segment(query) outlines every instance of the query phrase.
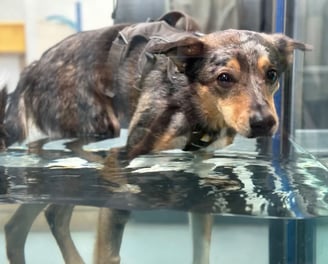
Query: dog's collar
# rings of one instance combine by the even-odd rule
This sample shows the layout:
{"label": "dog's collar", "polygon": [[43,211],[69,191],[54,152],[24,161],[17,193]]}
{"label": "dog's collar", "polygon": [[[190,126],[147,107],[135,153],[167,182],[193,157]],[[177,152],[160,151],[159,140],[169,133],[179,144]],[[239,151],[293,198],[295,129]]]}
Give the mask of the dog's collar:
{"label": "dog's collar", "polygon": [[194,151],[202,149],[207,147],[213,143],[218,137],[216,134],[214,137],[208,134],[205,134],[194,131],[192,134],[190,142],[185,146],[183,150],[186,151]]}
{"label": "dog's collar", "polygon": [[204,129],[198,128],[197,128],[191,132],[190,138],[186,146],[185,146],[183,150],[188,151],[195,151],[207,147],[217,140],[220,134],[220,131],[208,131]]}
{"label": "dog's collar", "polygon": [[195,151],[206,148],[213,144],[215,149],[224,147],[230,144],[236,133],[234,129],[226,127],[222,128],[219,130],[214,131],[199,127],[196,127],[192,132],[189,139],[188,143],[186,145],[183,150],[188,151]]}

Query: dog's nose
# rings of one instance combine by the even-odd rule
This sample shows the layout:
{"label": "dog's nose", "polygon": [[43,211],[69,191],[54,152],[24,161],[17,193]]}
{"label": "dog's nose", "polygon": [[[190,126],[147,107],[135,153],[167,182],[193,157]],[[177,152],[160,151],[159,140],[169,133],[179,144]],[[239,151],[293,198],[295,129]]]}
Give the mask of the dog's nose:
{"label": "dog's nose", "polygon": [[269,136],[272,134],[272,128],[276,125],[276,121],[272,115],[268,113],[266,114],[262,114],[258,112],[255,112],[250,118],[249,123],[251,131],[250,136],[250,137]]}

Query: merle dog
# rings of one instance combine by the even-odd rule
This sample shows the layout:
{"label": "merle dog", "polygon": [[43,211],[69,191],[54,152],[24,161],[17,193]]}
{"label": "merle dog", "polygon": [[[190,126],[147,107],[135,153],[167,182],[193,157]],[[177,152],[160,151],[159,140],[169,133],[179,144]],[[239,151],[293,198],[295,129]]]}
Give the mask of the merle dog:
{"label": "merle dog", "polygon": [[[97,135],[110,138],[118,136],[122,127],[128,127],[129,134],[124,153],[129,161],[139,155],[174,148],[180,148],[186,151],[198,151],[220,148],[232,143],[236,133],[249,138],[274,135],[279,123],[272,97],[279,87],[279,78],[292,62],[294,49],[307,50],[306,45],[281,34],[268,34],[238,30],[229,30],[200,35],[194,21],[176,12],[171,12],[158,21],[130,25],[126,24],[74,34],[47,50],[39,60],[26,67],[22,73],[17,87],[7,102],[5,89],[1,90],[1,143],[6,146],[29,139],[34,141],[32,131],[38,131],[49,138],[80,137],[88,135]],[[129,212],[104,208],[100,211],[95,263],[120,263],[119,251],[123,231]],[[30,227],[37,215],[47,205],[22,205],[6,226],[7,252],[10,263],[24,263],[24,244]],[[69,221],[74,206],[50,205],[45,213],[67,263],[83,263],[71,239],[69,232]],[[208,263],[209,230],[211,222],[211,216],[193,216],[194,227],[201,233],[199,253],[194,256],[194,263]],[[118,152],[112,150],[105,162],[120,166],[113,161]],[[182,16],[181,26],[175,26]]]}

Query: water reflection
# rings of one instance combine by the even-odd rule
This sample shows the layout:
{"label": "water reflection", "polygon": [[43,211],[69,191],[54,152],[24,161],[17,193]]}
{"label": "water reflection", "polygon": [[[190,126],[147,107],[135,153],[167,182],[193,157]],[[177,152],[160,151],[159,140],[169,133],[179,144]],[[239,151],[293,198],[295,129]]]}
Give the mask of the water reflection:
{"label": "water reflection", "polygon": [[[167,209],[220,214],[252,215],[263,217],[293,217],[328,216],[328,188],[327,169],[319,162],[309,155],[293,145],[296,154],[287,159],[281,159],[270,154],[260,153],[256,149],[254,140],[238,139],[235,144],[224,150],[210,154],[175,151],[168,151],[157,154],[140,156],[129,163],[123,160],[115,161],[106,158],[106,146],[102,148],[101,143],[79,142],[72,140],[64,140],[57,142],[42,142],[29,150],[13,148],[0,155],[0,203],[64,203],[134,210]],[[76,147],[83,150],[78,153]]]}

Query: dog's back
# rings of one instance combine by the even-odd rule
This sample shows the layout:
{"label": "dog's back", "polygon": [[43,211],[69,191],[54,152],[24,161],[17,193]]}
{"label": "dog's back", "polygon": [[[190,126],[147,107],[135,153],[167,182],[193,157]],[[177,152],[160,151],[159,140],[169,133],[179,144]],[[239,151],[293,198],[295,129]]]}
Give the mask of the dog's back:
{"label": "dog's back", "polygon": [[[7,146],[15,142],[27,139],[32,140],[37,139],[29,136],[40,133],[54,138],[84,136],[93,135],[108,137],[118,136],[120,128],[129,126],[130,119],[134,112],[140,93],[139,87],[142,77],[136,68],[143,49],[149,40],[148,35],[154,31],[158,36],[169,34],[166,30],[174,29],[175,25],[183,17],[185,21],[184,30],[176,29],[177,32],[181,32],[198,29],[197,25],[188,17],[178,12],[172,12],[163,16],[160,23],[145,23],[140,31],[136,31],[138,36],[131,38],[131,43],[125,47],[133,52],[126,52],[124,61],[114,61],[112,44],[121,30],[131,25],[127,24],[117,25],[98,30],[77,33],[65,39],[45,52],[39,60],[34,62],[24,69],[15,91],[10,95],[6,113],[0,123],[3,123],[8,135],[5,140]],[[160,28],[166,28],[163,32],[156,32]],[[139,34],[147,36],[139,38]],[[130,28],[134,31],[133,24]]]}
{"label": "dog's back", "polygon": [[39,60],[34,62],[24,69],[16,89],[10,96],[9,103],[4,122],[8,134],[7,145],[17,141],[22,141],[29,135],[29,131],[36,128],[46,135],[57,137],[72,137],[80,135],[92,135],[116,136],[119,132],[119,125],[112,106],[112,99],[110,91],[112,82],[112,64],[108,62],[108,54],[113,40],[125,25],[118,25],[113,27],[78,33],[67,38],[45,52]]}

